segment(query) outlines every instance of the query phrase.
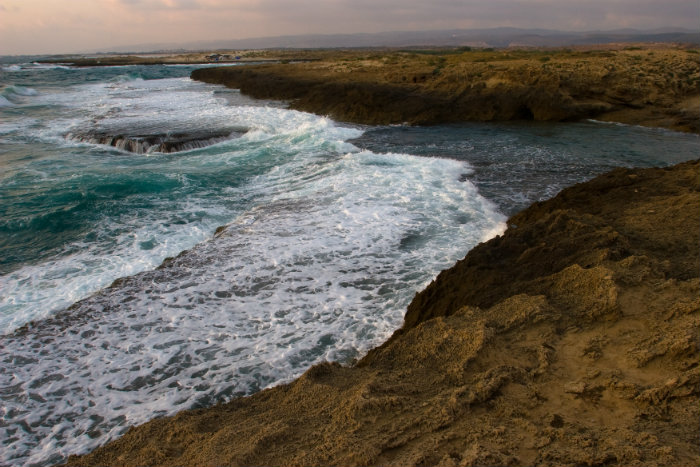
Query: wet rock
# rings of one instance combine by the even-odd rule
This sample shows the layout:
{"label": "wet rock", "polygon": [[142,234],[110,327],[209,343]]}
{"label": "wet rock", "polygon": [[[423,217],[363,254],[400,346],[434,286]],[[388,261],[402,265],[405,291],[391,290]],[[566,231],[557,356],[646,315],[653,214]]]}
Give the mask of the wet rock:
{"label": "wet rock", "polygon": [[237,137],[243,134],[242,130],[223,129],[215,131],[184,132],[153,134],[112,134],[104,132],[73,132],[66,135],[68,140],[111,146],[121,150],[138,154],[157,153],[172,153],[201,148],[205,147]]}

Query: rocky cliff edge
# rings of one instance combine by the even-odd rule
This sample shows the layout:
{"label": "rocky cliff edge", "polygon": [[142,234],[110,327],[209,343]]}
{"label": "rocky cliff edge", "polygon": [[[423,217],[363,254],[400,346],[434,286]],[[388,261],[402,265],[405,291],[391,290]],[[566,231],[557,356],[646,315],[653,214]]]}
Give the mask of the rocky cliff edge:
{"label": "rocky cliff edge", "polygon": [[517,120],[562,121],[591,118],[692,132],[700,132],[700,55],[696,49],[645,44],[641,46],[611,44],[597,49],[524,50],[520,49],[489,50],[485,49],[464,50],[326,51],[311,61],[305,62],[199,69],[192,73],[192,79],[225,85],[257,98],[289,100],[292,108],[329,116],[336,120],[367,124],[429,124],[471,121],[504,121]]}

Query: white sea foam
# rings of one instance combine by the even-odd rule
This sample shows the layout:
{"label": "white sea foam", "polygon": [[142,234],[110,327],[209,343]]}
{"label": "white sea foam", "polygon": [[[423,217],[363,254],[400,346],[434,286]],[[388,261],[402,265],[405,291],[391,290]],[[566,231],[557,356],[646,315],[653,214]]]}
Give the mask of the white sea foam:
{"label": "white sea foam", "polygon": [[[228,126],[247,127],[252,130],[214,161],[208,153],[194,153],[181,160],[184,173],[194,168],[222,164],[237,164],[253,150],[279,147],[282,157],[290,151],[302,154],[306,151],[348,151],[354,148],[343,141],[361,134],[360,130],[338,127],[329,120],[304,113],[276,108],[226,105],[231,101],[214,95],[212,87],[185,79],[147,80],[139,79],[77,86],[72,92],[46,94],[38,97],[40,103],[64,107],[64,117],[45,122],[45,126],[36,128],[36,120],[27,120],[24,130],[54,144],[67,145],[75,144],[62,138],[67,129],[92,126],[118,132],[134,129],[138,131],[158,131]],[[224,208],[225,198],[212,201],[193,200],[181,202],[177,212],[210,211],[201,221],[179,226],[162,218],[164,212],[173,212],[175,205],[164,205],[162,210],[153,210],[150,217],[142,219],[125,219],[95,226],[96,237],[114,238],[109,244],[73,244],[66,247],[72,253],[37,264],[28,265],[0,278],[0,285],[5,292],[0,297],[0,325],[8,332],[30,321],[43,318],[109,284],[115,279],[155,267],[164,259],[192,246],[210,236],[218,225],[237,215],[237,209]],[[44,179],[50,175],[28,168],[28,172],[33,178]],[[19,120],[7,128],[8,132],[18,129]],[[141,247],[144,243],[154,245],[146,251]],[[26,95],[36,94],[27,87]]]}
{"label": "white sea foam", "polygon": [[[232,106],[208,85],[176,79],[155,81],[139,80],[83,85],[72,93],[40,94],[37,99],[64,108],[64,117],[31,129],[36,137],[55,143],[68,131],[95,125],[106,130],[237,127],[250,129],[241,137],[205,150],[193,150],[169,159],[170,175],[186,177],[192,171],[231,166],[243,172],[258,164],[244,183],[224,188],[218,197],[187,198],[173,205],[152,209],[154,215],[97,226],[99,236],[117,232],[108,252],[98,244],[71,245],[73,254],[15,271],[1,278],[4,329],[46,316],[125,275],[133,276],[76,304],[57,318],[39,322],[20,334],[4,336],[0,356],[13,370],[0,373],[3,454],[0,463],[52,463],[71,453],[85,451],[158,414],[169,414],[191,406],[205,405],[291,379],[316,362],[326,359],[349,361],[386,338],[400,323],[407,303],[438,272],[452,264],[486,236],[502,232],[504,217],[461,176],[471,170],[465,162],[362,151],[346,141],[361,135],[361,131],[309,114],[267,106]],[[231,221],[227,229],[212,238],[217,218]],[[190,214],[201,220],[178,225],[169,218]],[[163,267],[153,269],[163,258],[190,249]],[[231,198],[251,200],[230,207]],[[78,143],[62,141],[68,149]]]}
{"label": "white sea foam", "polygon": [[3,89],[3,94],[7,93],[16,95],[21,96],[34,96],[39,93],[33,88],[15,85],[11,85]]}
{"label": "white sea foam", "polygon": [[37,96],[38,92],[33,88],[15,85],[6,85],[1,87],[0,88],[0,107],[13,107],[27,103],[27,97]]}
{"label": "white sea foam", "polygon": [[77,114],[74,118],[55,120],[51,127],[47,128],[44,137],[63,135],[68,132],[87,131],[119,134],[131,131],[138,131],[143,134],[165,131],[173,133],[180,131],[190,132],[215,128],[257,129],[269,133],[291,131],[315,117],[299,112],[291,113],[278,107],[271,107],[261,110],[261,104],[239,95],[214,93],[211,86],[184,78],[149,80],[125,76],[110,82],[79,86],[74,93],[56,93],[40,97],[38,102],[75,109]]}
{"label": "white sea foam", "polygon": [[[154,414],[168,414],[196,404],[207,404],[285,381],[301,373],[310,365],[324,359],[347,361],[386,338],[401,322],[403,312],[412,294],[481,239],[484,232],[503,228],[502,218],[471,184],[458,181],[465,165],[455,161],[362,151],[335,155],[295,155],[277,170],[256,179],[252,186],[267,193],[263,201],[240,215],[224,233],[179,257],[168,267],[144,273],[118,287],[79,304],[67,328],[60,323],[9,341],[3,356],[21,362],[2,384],[16,389],[19,403],[8,405],[14,423],[33,423],[38,449],[29,454],[28,462],[42,461],[46,451],[69,453],[90,448],[121,431],[128,425],[144,422]],[[323,143],[306,134],[305,148]],[[282,146],[301,135],[287,135],[276,142]],[[87,433],[100,430],[106,435],[93,440]],[[23,447],[12,445],[10,455],[19,453]],[[28,344],[37,339],[43,343],[37,348]]]}
{"label": "white sea foam", "polygon": [[[209,237],[217,226],[233,218],[238,212],[236,208],[228,207],[224,197],[212,200],[181,200],[179,206],[164,204],[162,210],[153,210],[147,218],[116,220],[95,226],[96,237],[114,238],[109,244],[71,244],[66,249],[74,253],[38,264],[29,265],[0,278],[0,326],[7,332],[29,321],[43,318],[109,284],[116,278],[131,275],[156,266],[166,257],[175,255]],[[67,92],[37,95],[38,103],[62,107],[62,117],[44,122],[44,126],[37,126],[34,119],[17,120],[0,127],[0,132],[8,133],[20,130],[54,144],[69,146],[77,143],[63,139],[67,130],[78,128],[99,128],[107,132],[165,132],[238,126],[264,127],[273,134],[301,132],[314,120],[318,122],[318,131],[325,131],[339,140],[360,134],[355,130],[339,129],[327,121],[308,114],[261,107],[238,108],[227,105],[227,99],[213,96],[212,87],[184,79],[145,80],[139,79],[76,86]],[[199,156],[195,153],[181,162],[184,173],[196,167],[221,164],[221,160],[208,160],[211,156],[204,154]],[[199,221],[180,225],[168,221],[168,217],[197,212],[207,212]],[[244,157],[249,148],[242,139],[243,148],[221,157]],[[32,88],[12,87],[12,92],[35,95]],[[28,169],[32,177],[40,179],[49,175]],[[142,249],[145,242],[154,244],[147,250]]]}
{"label": "white sea foam", "polygon": [[67,65],[53,64],[35,62],[31,62],[33,63],[27,65],[23,65],[23,69],[46,70],[62,69],[67,70],[71,69],[72,67]]}
{"label": "white sea foam", "polygon": [[2,71],[9,72],[20,72],[40,70],[68,69],[72,67],[65,65],[44,64],[36,62],[31,63],[27,63],[15,64],[7,65],[2,67]]}
{"label": "white sea foam", "polygon": [[16,105],[4,96],[0,95],[0,107],[11,107]]}
{"label": "white sea foam", "polygon": [[10,331],[30,321],[48,317],[55,311],[64,308],[112,282],[116,278],[132,275],[159,265],[163,258],[176,255],[183,250],[209,237],[218,224],[217,220],[224,214],[219,206],[188,205],[185,201],[180,208],[185,212],[218,210],[201,221],[179,225],[168,222],[168,218],[177,216],[168,215],[176,206],[164,205],[160,216],[154,215],[150,223],[144,219],[141,225],[132,230],[112,223],[104,226],[95,226],[95,236],[110,236],[113,231],[117,232],[109,246],[91,243],[78,243],[68,246],[74,253],[37,264],[29,265],[0,277],[0,289],[4,290],[0,298],[0,328]]}

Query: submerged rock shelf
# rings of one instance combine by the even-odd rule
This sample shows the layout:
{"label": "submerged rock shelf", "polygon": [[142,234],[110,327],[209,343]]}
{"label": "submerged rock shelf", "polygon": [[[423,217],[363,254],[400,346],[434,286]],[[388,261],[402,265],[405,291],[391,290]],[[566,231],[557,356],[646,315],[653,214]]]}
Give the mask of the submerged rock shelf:
{"label": "submerged rock shelf", "polygon": [[700,251],[700,161],[695,161],[664,169],[619,169],[570,188],[511,217],[506,233],[474,248],[463,260],[437,277],[410,305],[402,328],[352,368],[330,363],[314,366],[294,382],[208,409],[185,411],[174,417],[154,420],[84,457],[70,457],[68,465],[677,465],[698,465],[700,458],[697,436],[700,413]]}

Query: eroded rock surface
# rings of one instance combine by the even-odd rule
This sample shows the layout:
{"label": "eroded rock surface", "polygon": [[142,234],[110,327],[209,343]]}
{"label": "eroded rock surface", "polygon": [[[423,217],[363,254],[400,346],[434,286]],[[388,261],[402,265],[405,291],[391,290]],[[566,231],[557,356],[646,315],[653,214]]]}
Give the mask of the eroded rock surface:
{"label": "eroded rock surface", "polygon": [[223,130],[179,132],[148,134],[138,134],[98,131],[74,132],[67,134],[66,138],[75,141],[112,146],[118,149],[138,154],[157,153],[172,153],[207,147],[239,136],[245,132],[240,130],[223,129]]}
{"label": "eroded rock surface", "polygon": [[313,62],[272,64],[253,66],[198,69],[191,74],[193,79],[229,86],[257,98],[290,100],[292,108],[330,116],[335,119],[366,124],[428,124],[470,121],[501,121],[518,120],[563,121],[590,118],[695,132],[700,131],[700,67],[697,50],[667,47],[618,47],[610,45],[606,50],[553,50],[535,51],[513,50],[429,51],[422,53],[406,51],[341,51]]}

